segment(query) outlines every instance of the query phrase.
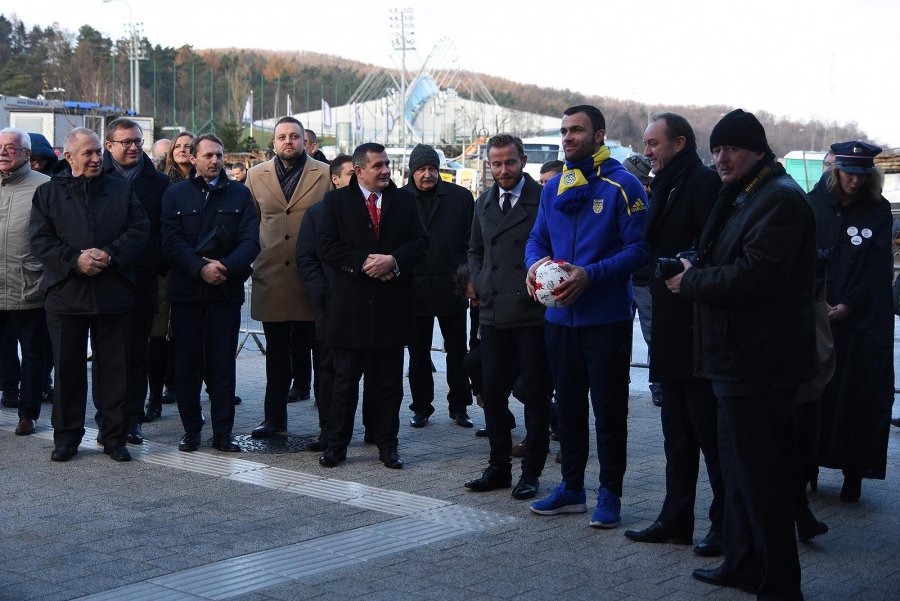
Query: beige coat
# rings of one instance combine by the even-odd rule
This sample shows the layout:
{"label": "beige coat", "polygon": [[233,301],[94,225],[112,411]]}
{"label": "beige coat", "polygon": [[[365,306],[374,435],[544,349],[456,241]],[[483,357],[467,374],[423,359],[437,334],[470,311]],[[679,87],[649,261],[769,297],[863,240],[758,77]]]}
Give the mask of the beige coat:
{"label": "beige coat", "polygon": [[20,168],[5,176],[0,176],[0,310],[7,311],[26,310],[43,307],[46,291],[41,287],[43,267],[32,253],[29,239],[30,233],[29,229],[32,203],[32,199],[36,189],[51,178],[30,169],[30,164],[27,160]]}
{"label": "beige coat", "polygon": [[321,201],[326,192],[332,189],[328,165],[307,157],[302,174],[290,201],[286,201],[277,177],[273,159],[257,165],[248,171],[246,183],[254,199],[260,223],[260,242],[261,250],[253,265],[251,304],[251,317],[256,320],[270,322],[293,321],[314,321],[315,317],[312,300],[304,289],[296,268],[296,242],[301,222],[307,208]]}

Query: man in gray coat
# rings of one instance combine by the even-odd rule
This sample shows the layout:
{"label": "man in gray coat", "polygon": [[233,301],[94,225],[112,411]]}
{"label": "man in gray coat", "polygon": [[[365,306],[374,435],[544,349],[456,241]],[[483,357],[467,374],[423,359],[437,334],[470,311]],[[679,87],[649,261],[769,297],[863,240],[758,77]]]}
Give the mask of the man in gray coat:
{"label": "man in gray coat", "polygon": [[544,339],[544,307],[529,297],[525,284],[525,246],[537,215],[542,187],[523,171],[527,159],[521,139],[508,134],[498,134],[487,142],[487,156],[495,184],[480,196],[476,202],[468,260],[473,285],[480,304],[480,326],[485,414],[491,449],[489,463],[482,476],[464,483],[467,489],[478,492],[511,487],[511,455],[512,441],[508,419],[508,399],[519,367],[525,407],[527,447],[522,463],[522,474],[511,495],[518,499],[532,499],[537,492],[549,445],[549,376]]}
{"label": "man in gray coat", "polygon": [[44,311],[44,292],[41,288],[42,266],[30,251],[29,232],[32,198],[37,187],[49,180],[47,176],[32,170],[30,165],[31,141],[27,132],[16,128],[0,129],[0,248],[5,249],[0,258],[0,334],[10,323],[15,324],[18,341],[22,349],[22,380],[18,406],[19,421],[14,433],[21,436],[33,434],[40,413],[43,387],[43,367],[45,354]]}

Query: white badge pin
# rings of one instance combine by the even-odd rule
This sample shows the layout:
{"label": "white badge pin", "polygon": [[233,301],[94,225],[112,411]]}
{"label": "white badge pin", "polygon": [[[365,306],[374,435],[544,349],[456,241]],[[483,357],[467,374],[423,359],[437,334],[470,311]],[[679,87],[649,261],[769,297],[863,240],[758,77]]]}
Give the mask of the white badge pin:
{"label": "white badge pin", "polygon": [[854,245],[859,245],[862,243],[862,239],[860,236],[854,235],[851,239],[851,243]]}
{"label": "white badge pin", "polygon": [[847,230],[847,234],[852,237],[852,236],[856,236],[859,232],[857,228],[854,226],[850,226]]}
{"label": "white badge pin", "polygon": [[861,232],[862,237],[867,239],[871,237],[872,235],[872,231],[868,228],[864,228]]}

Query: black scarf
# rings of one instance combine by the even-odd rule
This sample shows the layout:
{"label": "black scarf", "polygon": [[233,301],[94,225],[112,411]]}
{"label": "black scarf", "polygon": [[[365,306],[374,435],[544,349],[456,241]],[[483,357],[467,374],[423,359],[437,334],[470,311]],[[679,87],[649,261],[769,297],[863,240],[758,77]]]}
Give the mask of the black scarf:
{"label": "black scarf", "polygon": [[723,185],[720,190],[718,198],[709,216],[698,244],[700,262],[703,263],[709,251],[715,243],[722,228],[739,203],[743,201],[743,196],[751,193],[769,179],[780,176],[784,173],[784,169],[775,159],[774,153],[769,152],[755,165],[753,169],[739,181]]}
{"label": "black scarf", "polygon": [[129,181],[133,182],[143,170],[143,157],[134,165],[130,167],[123,166],[111,156],[110,157],[111,163],[116,173],[120,176]]}
{"label": "black scarf", "polygon": [[699,157],[695,149],[685,150],[675,155],[671,161],[658,173],[654,177],[650,184],[651,193],[652,195],[651,202],[654,203],[660,202],[665,203],[679,178],[681,178],[687,168],[700,161]]}
{"label": "black scarf", "polygon": [[276,154],[274,161],[276,173],[286,201],[289,202],[295,190],[301,176],[306,160],[306,153],[304,152],[293,166],[288,168]]}

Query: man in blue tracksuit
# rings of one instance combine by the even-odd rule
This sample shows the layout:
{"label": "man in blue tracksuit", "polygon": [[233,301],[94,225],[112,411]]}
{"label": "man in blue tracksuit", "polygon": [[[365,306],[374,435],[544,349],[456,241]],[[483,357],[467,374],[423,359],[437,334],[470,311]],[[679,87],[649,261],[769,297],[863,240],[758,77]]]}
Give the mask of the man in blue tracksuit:
{"label": "man in blue tracksuit", "polygon": [[594,411],[600,469],[598,500],[590,525],[609,529],[619,524],[622,484],[626,463],[628,381],[633,317],[630,275],[646,263],[648,253],[643,233],[648,202],[644,188],[611,154],[605,143],[605,119],[597,107],[581,105],[565,110],[560,129],[566,160],[564,172],[550,180],[543,190],[540,209],[526,248],[526,264],[530,266],[527,279],[529,293],[534,295],[534,274],[539,266],[550,259],[565,262],[562,266],[571,276],[553,292],[562,307],[546,309],[545,340],[559,408],[559,429],[562,458],[562,483],[548,497],[532,504],[531,511],[544,515],[585,512],[584,472],[589,452],[588,412],[585,405],[589,392]]}

